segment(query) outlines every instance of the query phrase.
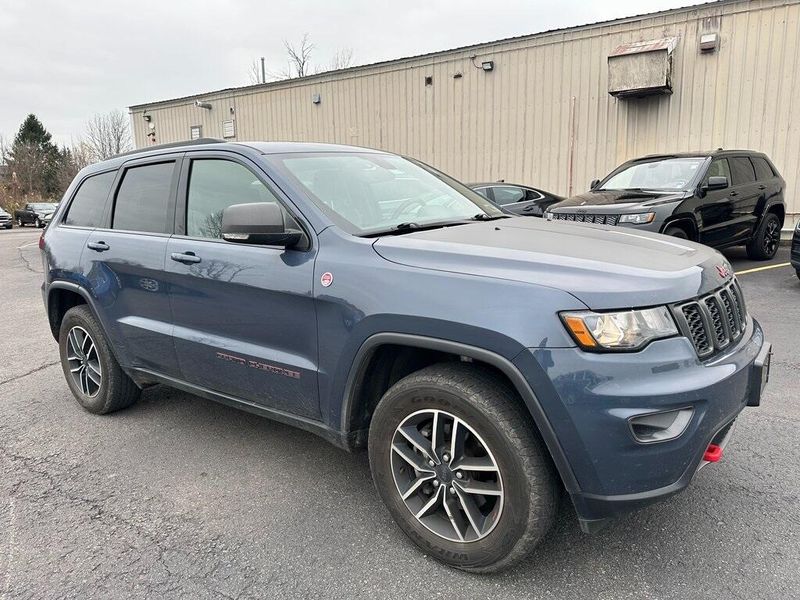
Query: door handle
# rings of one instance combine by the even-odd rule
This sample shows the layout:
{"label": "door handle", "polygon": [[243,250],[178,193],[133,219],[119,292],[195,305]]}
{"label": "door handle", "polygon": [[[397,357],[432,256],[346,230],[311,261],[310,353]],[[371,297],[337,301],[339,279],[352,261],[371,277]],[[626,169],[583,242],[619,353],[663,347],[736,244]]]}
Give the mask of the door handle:
{"label": "door handle", "polygon": [[734,196],[738,196],[738,192],[734,191],[731,191],[729,194],[729,196],[734,197]]}
{"label": "door handle", "polygon": [[109,245],[102,241],[97,242],[91,242],[87,243],[87,247],[98,252],[106,251],[110,249]]}
{"label": "door handle", "polygon": [[766,188],[767,186],[762,184],[760,185],[758,185],[758,189],[761,190],[767,189]]}
{"label": "door handle", "polygon": [[201,262],[201,258],[197,256],[192,252],[187,252],[183,253],[171,253],[171,259],[174,261],[186,264],[192,264]]}

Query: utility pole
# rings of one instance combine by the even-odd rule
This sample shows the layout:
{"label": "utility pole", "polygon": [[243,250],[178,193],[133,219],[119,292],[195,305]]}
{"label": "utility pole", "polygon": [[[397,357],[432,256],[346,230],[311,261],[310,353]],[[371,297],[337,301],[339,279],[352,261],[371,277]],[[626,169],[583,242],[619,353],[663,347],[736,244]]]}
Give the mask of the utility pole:
{"label": "utility pole", "polygon": [[260,62],[261,60],[261,81],[262,83],[266,83],[265,69],[265,58],[261,56]]}

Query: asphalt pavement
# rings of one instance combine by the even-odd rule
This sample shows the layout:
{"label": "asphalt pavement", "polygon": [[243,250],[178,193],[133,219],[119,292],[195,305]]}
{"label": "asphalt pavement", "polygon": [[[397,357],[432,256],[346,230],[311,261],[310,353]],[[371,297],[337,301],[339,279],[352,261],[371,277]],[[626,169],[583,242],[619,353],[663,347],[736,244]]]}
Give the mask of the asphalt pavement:
{"label": "asphalt pavement", "polygon": [[[800,351],[800,283],[790,267],[751,271],[766,265],[747,262],[741,250],[726,252],[740,276],[751,313],[760,321],[774,347],[772,375],[762,407],[746,409],[722,461],[703,469],[684,493],[618,520],[591,537],[580,532],[571,507],[563,502],[556,527],[526,563],[498,576],[478,576],[452,570],[417,551],[394,525],[372,486],[365,454],[350,455],[305,432],[160,386],[147,390],[134,407],[109,416],[93,416],[80,409],[71,396],[59,367],[57,347],[47,326],[40,295],[42,272],[35,229],[0,232],[0,599],[57,598],[460,598],[740,599],[800,597]],[[788,250],[784,247],[772,266],[787,262]]]}

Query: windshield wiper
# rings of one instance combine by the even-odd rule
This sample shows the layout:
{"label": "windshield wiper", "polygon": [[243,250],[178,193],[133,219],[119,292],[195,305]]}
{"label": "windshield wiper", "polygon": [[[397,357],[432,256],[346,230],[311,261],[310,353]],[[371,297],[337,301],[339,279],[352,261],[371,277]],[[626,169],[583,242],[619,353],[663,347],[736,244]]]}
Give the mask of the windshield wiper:
{"label": "windshield wiper", "polygon": [[404,222],[396,225],[388,229],[365,233],[360,237],[378,237],[386,235],[400,235],[406,233],[442,228],[451,226],[468,224],[471,221],[465,220],[460,220],[456,221],[444,221],[420,224],[415,222]]}
{"label": "windshield wiper", "polygon": [[484,213],[480,213],[473,216],[471,220],[478,221],[489,221],[493,220],[506,218],[510,218],[510,215],[503,214],[497,215],[491,215]]}

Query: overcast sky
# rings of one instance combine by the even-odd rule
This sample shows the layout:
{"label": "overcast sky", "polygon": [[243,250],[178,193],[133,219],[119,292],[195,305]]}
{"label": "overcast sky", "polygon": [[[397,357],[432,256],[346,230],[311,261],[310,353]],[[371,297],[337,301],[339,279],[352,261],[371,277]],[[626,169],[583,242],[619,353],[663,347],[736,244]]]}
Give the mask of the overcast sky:
{"label": "overcast sky", "polygon": [[340,47],[352,48],[354,64],[363,64],[558,28],[693,4],[696,0],[615,0],[611,3],[588,0],[561,0],[557,3],[528,0],[454,0],[410,0],[389,2],[378,0],[298,0],[275,2],[252,0],[142,0],[124,3],[113,0],[0,0],[0,134],[11,139],[27,113],[35,112],[59,143],[68,144],[82,136],[84,124],[93,114],[140,103],[248,84],[251,61],[265,55],[268,69],[275,71],[286,68],[283,40],[297,41],[307,32],[315,46],[312,62],[326,64]]}

